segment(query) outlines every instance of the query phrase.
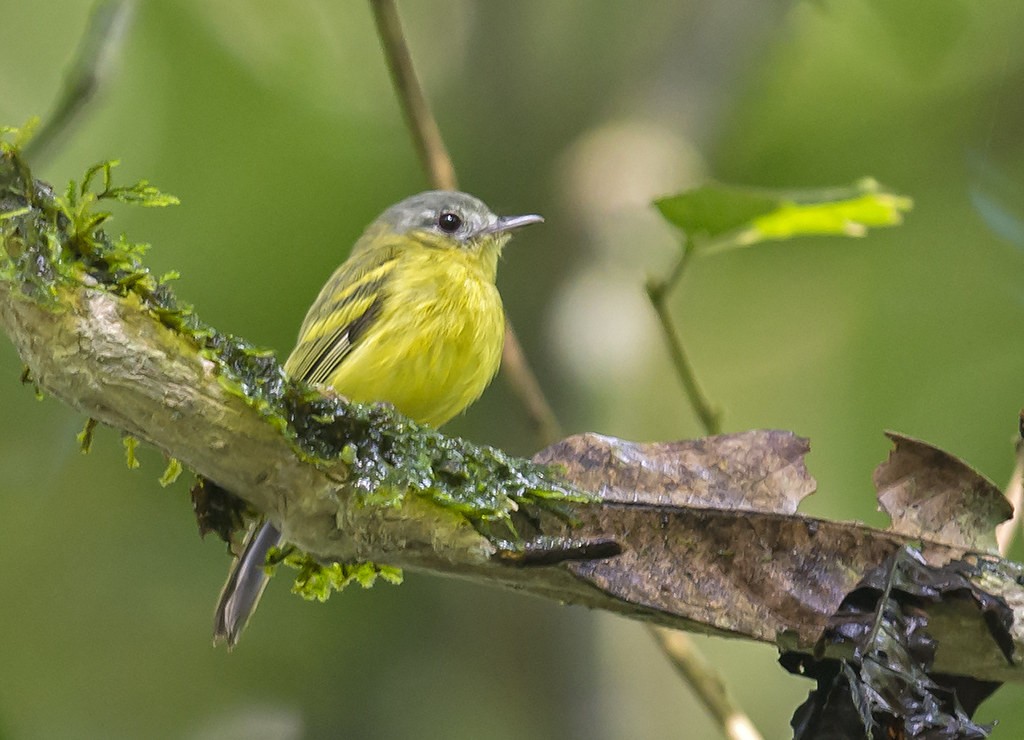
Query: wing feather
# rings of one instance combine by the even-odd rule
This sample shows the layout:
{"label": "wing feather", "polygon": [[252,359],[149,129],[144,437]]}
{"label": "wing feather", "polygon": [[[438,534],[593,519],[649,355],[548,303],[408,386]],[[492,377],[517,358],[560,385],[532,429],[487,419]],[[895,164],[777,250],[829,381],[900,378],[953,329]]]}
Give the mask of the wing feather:
{"label": "wing feather", "polygon": [[290,376],[312,383],[325,383],[380,316],[387,298],[387,282],[396,265],[396,254],[393,249],[385,247],[379,250],[354,251],[351,257],[337,269],[325,285],[303,322],[297,343],[284,366]]}

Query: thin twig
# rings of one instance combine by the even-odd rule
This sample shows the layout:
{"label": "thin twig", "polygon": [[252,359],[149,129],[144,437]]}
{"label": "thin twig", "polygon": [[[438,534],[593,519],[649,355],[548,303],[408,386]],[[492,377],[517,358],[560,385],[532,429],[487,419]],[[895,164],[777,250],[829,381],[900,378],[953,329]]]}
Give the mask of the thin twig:
{"label": "thin twig", "polygon": [[[452,190],[458,189],[455,170],[437,124],[416,75],[395,4],[392,0],[369,0],[392,80],[415,145],[423,166],[434,188]],[[549,402],[545,396],[535,375],[510,324],[506,324],[502,363],[503,374],[524,407],[537,438],[543,446],[560,439],[560,426]]]}
{"label": "thin twig", "polygon": [[433,187],[444,190],[458,190],[457,179],[453,164],[415,72],[395,4],[392,0],[370,0],[371,7],[390,74],[422,165]]}
{"label": "thin twig", "polygon": [[74,57],[67,70],[61,91],[53,111],[23,150],[23,156],[30,161],[37,161],[47,154],[79,116],[86,105],[95,95],[108,75],[113,57],[123,37],[134,6],[132,0],[100,0],[92,10],[86,30],[81,38]]}
{"label": "thin twig", "polygon": [[1022,514],[1021,510],[1024,503],[1024,412],[1022,410],[1020,420],[1020,434],[1015,445],[1015,452],[1016,462],[1014,470],[1004,492],[1005,496],[1013,508],[1012,518],[996,526],[996,536],[999,554],[1005,557],[1021,526]]}
{"label": "thin twig", "polygon": [[549,445],[561,438],[562,434],[559,422],[540,385],[510,324],[506,321],[506,333],[503,351],[502,368],[504,376],[523,405],[536,439],[543,445]]}
{"label": "thin twig", "polygon": [[[395,88],[422,163],[435,187],[454,190],[457,182],[454,169],[436,123],[417,80],[393,0],[370,0],[382,45]],[[679,649],[674,652],[665,651],[699,698],[720,722],[727,737],[737,740],[754,740],[760,737],[747,717],[730,702],[723,707],[719,699],[729,697],[724,691],[714,692],[707,690],[709,686],[724,687],[724,682],[707,660],[702,657],[687,635],[678,632],[670,639]],[[511,326],[507,324],[502,366],[503,373],[521,402],[542,444],[550,444],[561,436],[557,419],[532,370]],[[710,413],[707,418],[713,422],[715,417]]]}
{"label": "thin twig", "polygon": [[721,727],[725,736],[731,740],[761,740],[762,736],[745,713],[737,705],[717,671],[699,651],[690,637],[686,633],[655,625],[648,625],[648,630],[681,676],[691,687]]}
{"label": "thin twig", "polygon": [[[732,698],[721,675],[699,650],[689,635],[679,631],[651,625],[649,630],[673,665],[721,727],[723,734],[730,740],[758,740],[762,737],[750,719]],[[693,241],[687,238],[677,261],[667,276],[661,279],[650,278],[646,285],[646,291],[658,317],[673,364],[689,401],[708,436],[722,432],[721,413],[711,403],[701,388],[692,365],[688,357],[668,305],[667,296],[682,278],[695,252]]]}
{"label": "thin twig", "polygon": [[898,572],[902,558],[906,557],[906,551],[904,547],[893,556],[886,578],[884,589],[878,600],[872,627],[863,645],[868,646],[869,653],[876,652],[875,645],[884,620],[886,616],[887,606]]}
{"label": "thin twig", "polygon": [[713,406],[700,387],[691,363],[687,355],[667,302],[667,296],[683,275],[694,252],[693,245],[688,241],[682,248],[682,254],[668,277],[660,280],[651,278],[646,285],[647,294],[657,314],[671,358],[689,401],[708,435],[720,434],[722,430],[720,411]]}

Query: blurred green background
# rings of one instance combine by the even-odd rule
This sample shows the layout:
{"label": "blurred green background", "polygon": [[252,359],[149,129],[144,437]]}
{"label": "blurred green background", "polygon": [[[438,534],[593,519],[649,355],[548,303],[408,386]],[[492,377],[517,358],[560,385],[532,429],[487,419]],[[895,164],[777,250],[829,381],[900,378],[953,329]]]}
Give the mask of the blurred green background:
{"label": "blurred green background", "polygon": [[[1009,477],[1024,363],[1024,175],[1024,47],[1019,42],[1024,6],[1016,0],[965,1],[853,0],[760,3],[715,0],[626,3],[403,2],[400,7],[415,58],[465,187],[501,212],[541,212],[548,223],[521,235],[507,251],[499,280],[508,311],[568,433],[589,430],[646,441],[700,435],[671,370],[641,286],[645,275],[667,269],[677,240],[647,204],[652,198],[712,179],[791,188],[844,184],[868,174],[917,201],[904,226],[859,240],[800,240],[697,261],[673,300],[702,383],[726,412],[727,430],[780,426],[810,437],[819,489],[806,511],[881,524],[870,486],[871,469],[887,454],[886,427],[926,439],[957,453],[1001,484]],[[144,449],[141,470],[127,471],[118,435],[102,429],[89,456],[80,455],[74,439],[84,417],[19,385],[20,361],[9,347],[0,349],[0,518],[3,534],[0,590],[0,738],[704,738],[717,733],[637,623],[415,573],[399,588],[352,589],[323,606],[304,603],[278,578],[235,654],[209,647],[212,607],[229,562],[221,543],[197,538],[184,479],[166,491],[156,484],[164,459]],[[364,2],[178,0],[138,3],[104,92],[53,157],[35,163],[37,175],[60,185],[101,159],[121,158],[121,182],[144,177],[183,200],[170,211],[120,209],[112,229],[152,243],[151,267],[182,272],[177,291],[214,325],[287,354],[308,302],[363,228],[385,206],[425,187],[390,86]],[[0,122],[12,125],[49,112],[88,15],[90,2],[1,0],[0,11]],[[767,738],[787,737],[789,716],[812,685],[780,670],[772,647],[703,637],[700,641]],[[526,455],[536,448],[517,402],[501,379],[449,431]],[[1009,685],[982,707],[981,719],[1000,719],[995,737],[1024,736],[1023,691]]]}

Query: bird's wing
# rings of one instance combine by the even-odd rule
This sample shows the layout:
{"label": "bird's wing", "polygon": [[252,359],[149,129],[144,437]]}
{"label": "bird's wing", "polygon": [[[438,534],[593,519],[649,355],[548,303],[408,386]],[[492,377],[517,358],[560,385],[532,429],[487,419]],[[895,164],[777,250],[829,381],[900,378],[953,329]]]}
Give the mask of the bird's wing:
{"label": "bird's wing", "polygon": [[286,372],[292,377],[316,384],[326,382],[379,317],[386,301],[389,278],[396,266],[397,254],[393,248],[383,247],[379,249],[354,251],[348,260],[339,267],[326,284],[304,320],[296,346],[285,364]]}

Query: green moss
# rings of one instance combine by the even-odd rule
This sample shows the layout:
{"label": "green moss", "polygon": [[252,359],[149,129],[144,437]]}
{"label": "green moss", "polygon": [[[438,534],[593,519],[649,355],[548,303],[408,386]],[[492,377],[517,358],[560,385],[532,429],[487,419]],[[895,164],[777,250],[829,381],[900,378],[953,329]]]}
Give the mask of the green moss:
{"label": "green moss", "polygon": [[122,442],[125,449],[126,466],[130,469],[136,469],[141,467],[136,455],[136,451],[139,443],[137,438],[131,435],[125,434],[122,438]]}
{"label": "green moss", "polygon": [[168,487],[177,481],[183,471],[183,467],[179,460],[171,456],[168,460],[167,465],[158,482],[163,487]]}
{"label": "green moss", "polygon": [[364,588],[370,588],[374,586],[378,578],[390,584],[397,585],[403,581],[402,571],[394,567],[367,562],[347,563],[321,563],[293,547],[289,547],[284,550],[275,550],[268,557],[269,567],[272,573],[278,563],[298,571],[291,590],[307,600],[325,602],[334,591],[340,591],[353,583],[357,583]]}
{"label": "green moss", "polygon": [[[450,438],[400,415],[389,406],[350,404],[288,379],[273,352],[220,332],[200,320],[188,304],[178,301],[169,284],[178,275],[172,272],[157,279],[141,261],[149,245],[107,236],[104,228],[112,217],[103,204],[115,201],[151,206],[172,205],[178,201],[143,182],[125,187],[113,184],[114,161],[96,165],[58,197],[48,185],[34,180],[11,139],[18,136],[10,130],[0,140],[0,279],[17,284],[25,297],[60,311],[61,288],[86,286],[125,298],[186,339],[215,366],[222,388],[245,401],[291,442],[298,456],[314,464],[347,467],[349,482],[365,506],[398,506],[408,495],[421,496],[465,518],[502,551],[524,547],[512,525],[511,513],[531,505],[568,516],[567,504],[593,502],[595,497],[571,487],[550,470],[492,448]],[[341,571],[312,566],[313,560],[298,558],[302,593],[320,594],[323,583],[333,587],[353,581],[367,582],[368,567],[383,576],[382,567],[363,564],[341,566]],[[135,466],[133,438],[124,438],[130,467]]]}
{"label": "green moss", "polygon": [[29,367],[24,366],[20,378],[20,380],[23,385],[31,385],[33,389],[36,400],[40,401],[44,400],[45,396],[39,386],[36,384]]}
{"label": "green moss", "polygon": [[91,450],[94,435],[94,431],[98,423],[96,419],[88,418],[82,430],[76,437],[76,439],[80,445],[80,449],[83,454],[88,454]]}
{"label": "green moss", "polygon": [[346,403],[289,383],[281,404],[288,414],[288,428],[300,450],[312,461],[333,461],[340,457],[348,464],[349,483],[366,505],[398,505],[409,492],[428,497],[435,503],[462,515],[475,524],[499,520],[511,526],[510,514],[521,506],[538,506],[559,511],[564,502],[586,503],[594,498],[560,481],[552,470],[506,454],[495,448],[473,444],[443,435],[428,426],[417,424],[385,404],[366,405]]}

